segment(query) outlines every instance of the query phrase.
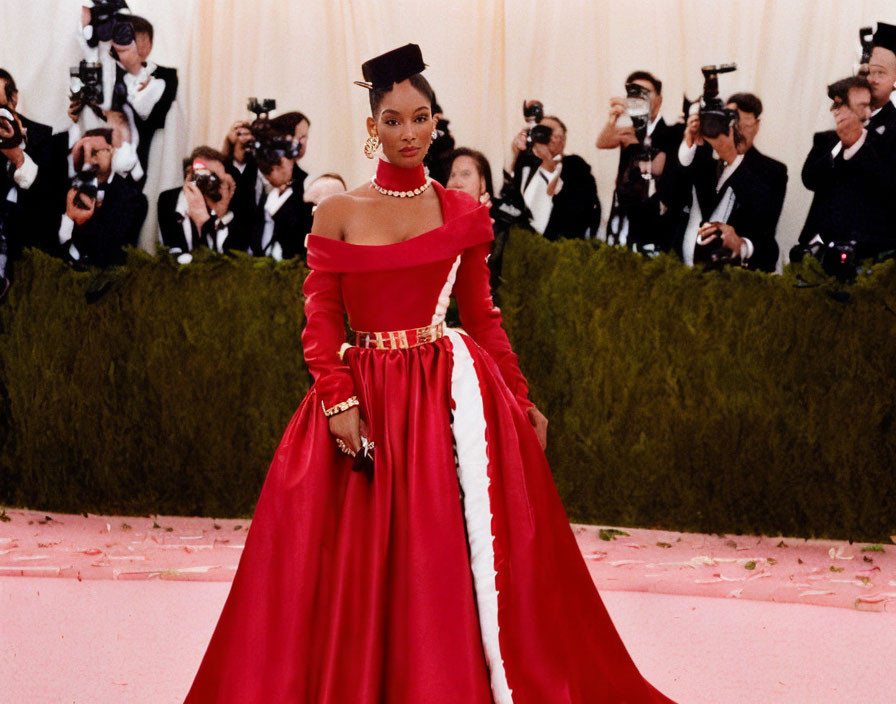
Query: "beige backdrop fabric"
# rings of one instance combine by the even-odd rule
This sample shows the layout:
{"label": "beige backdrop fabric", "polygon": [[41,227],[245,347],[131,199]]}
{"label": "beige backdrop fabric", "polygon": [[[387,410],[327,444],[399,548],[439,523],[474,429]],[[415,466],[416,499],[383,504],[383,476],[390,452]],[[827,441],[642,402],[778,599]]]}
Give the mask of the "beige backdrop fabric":
{"label": "beige backdrop fabric", "polygon": [[[247,96],[275,97],[281,109],[301,109],[312,121],[309,148],[302,165],[312,176],[334,170],[355,186],[370,176],[371,164],[361,155],[367,112],[366,91],[353,85],[363,60],[407,42],[420,43],[432,82],[458,144],[482,149],[491,161],[497,185],[508,144],[521,125],[521,104],[524,98],[539,98],[569,126],[568,151],[580,154],[594,166],[605,216],[609,210],[618,153],[597,151],[593,144],[606,116],[609,97],[620,94],[625,76],[634,69],[648,69],[662,79],[667,123],[679,118],[683,93],[696,98],[702,86],[700,65],[736,61],[740,70],[719,78],[723,95],[746,89],[759,94],[765,106],[757,147],[788,165],[791,180],[777,237],[783,253],[793,244],[805,218],[811,196],[798,177],[814,131],[832,127],[824,86],[852,72],[857,56],[857,28],[879,20],[896,23],[896,1],[883,0],[455,0],[449,3],[408,0],[130,0],[133,11],[150,19],[157,29],[153,60],[178,69],[180,80],[178,107],[184,122],[175,116],[157,156],[165,155],[157,178],[160,188],[178,184],[179,158],[200,142],[219,146],[230,123],[244,117]],[[74,33],[79,11],[79,0],[0,0],[0,64],[12,72],[20,86],[22,112],[59,130],[66,127],[68,69],[80,56]]]}

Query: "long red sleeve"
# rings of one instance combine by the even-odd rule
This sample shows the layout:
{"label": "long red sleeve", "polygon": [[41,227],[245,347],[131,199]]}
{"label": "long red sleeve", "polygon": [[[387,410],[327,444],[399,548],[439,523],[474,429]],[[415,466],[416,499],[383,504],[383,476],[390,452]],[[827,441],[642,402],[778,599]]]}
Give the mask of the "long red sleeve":
{"label": "long red sleeve", "polygon": [[490,242],[468,248],[464,251],[458,271],[453,292],[458,304],[463,329],[489,354],[499,367],[502,377],[523,410],[534,405],[528,398],[528,385],[519,367],[517,356],[512,350],[508,337],[502,326],[501,311],[495,306],[490,292],[487,260],[491,247]]}
{"label": "long red sleeve", "polygon": [[302,339],[305,361],[315,381],[314,388],[325,409],[331,408],[355,395],[354,385],[350,369],[340,360],[339,351],[345,340],[345,312],[338,274],[311,270],[303,284],[306,323],[302,335]]}

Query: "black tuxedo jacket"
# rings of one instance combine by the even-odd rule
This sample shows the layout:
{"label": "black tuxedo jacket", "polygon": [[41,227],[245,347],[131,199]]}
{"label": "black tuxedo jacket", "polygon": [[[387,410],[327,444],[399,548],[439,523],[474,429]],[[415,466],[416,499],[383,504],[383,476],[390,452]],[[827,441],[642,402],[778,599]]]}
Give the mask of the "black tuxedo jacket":
{"label": "black tuxedo jacket", "polygon": [[[215,220],[211,219],[203,226],[201,234],[191,220],[190,222],[192,233],[192,247],[188,246],[183,227],[184,217],[176,209],[182,188],[175,188],[160,193],[157,206],[158,218],[162,244],[170,249],[182,252],[188,252],[201,246],[205,246],[214,249],[216,245]],[[224,251],[247,250],[249,245],[249,233],[244,220],[237,217],[236,213],[227,227],[228,233],[223,246]]]}
{"label": "black tuxedo jacket", "polygon": [[[273,216],[274,227],[273,236],[269,247],[274,243],[280,243],[284,259],[292,258],[297,256],[306,257],[305,238],[311,229],[313,219],[312,212],[313,204],[304,202],[302,192],[294,188],[293,192]],[[267,198],[263,198],[256,208],[250,240],[250,252],[257,256],[267,256],[270,252],[265,250],[262,246],[266,218],[264,207]]]}
{"label": "black tuxedo jacket", "polygon": [[74,226],[71,242],[80,254],[80,261],[94,266],[105,267],[123,263],[125,259],[123,247],[137,245],[141,228],[147,213],[148,205],[146,198],[135,183],[130,179],[115,176],[106,187],[102,205],[98,205],[93,216],[82,226]]}
{"label": "black tuxedo jacket", "polygon": [[[9,248],[10,258],[16,258],[25,247],[50,248],[56,236],[54,210],[47,207],[52,198],[53,179],[52,174],[52,129],[48,126],[33,121],[22,115],[18,115],[26,132],[24,151],[38,167],[37,177],[28,190],[19,188],[13,178],[14,171],[5,156],[0,155],[0,200],[6,213],[4,230]],[[11,188],[16,188],[16,203],[6,202]]]}
{"label": "black tuxedo jacket", "polygon": [[813,145],[802,169],[803,184],[815,193],[805,224],[799,239],[800,243],[807,244],[817,235],[825,242],[854,240],[872,246],[892,246],[896,240],[896,171],[889,139],[872,129],[867,132],[865,143],[849,160],[845,159],[842,150],[835,158],[830,153],[840,140],[835,131],[820,132],[814,136]]}
{"label": "black tuxedo jacket", "polygon": [[[252,155],[247,155],[246,165],[241,173],[231,161],[225,164],[225,169],[234,179],[236,186],[235,192],[231,203],[231,211],[244,222],[253,222],[257,215],[258,209],[265,199],[264,193],[260,204],[256,197],[256,185],[259,174],[257,163]],[[293,191],[298,194],[300,201],[304,199],[304,187],[307,175],[296,163],[293,170]]]}
{"label": "black tuxedo jacket", "polygon": [[[600,223],[601,209],[595,180],[589,165],[579,155],[564,155],[562,159],[562,167],[561,178],[563,185],[559,193],[553,196],[553,206],[549,220],[543,235],[547,240],[557,240],[561,238],[584,238],[590,227],[593,235]],[[541,162],[537,157],[522,152],[515,163],[512,176],[514,188],[521,204],[525,207],[522,195],[537,172]],[[530,166],[525,183],[523,183],[523,172],[526,165]]]}
{"label": "black tuxedo jacket", "polygon": [[896,106],[889,100],[877,114],[871,117],[867,126],[868,131],[876,133],[878,137],[883,137],[890,146],[896,145]]}
{"label": "black tuxedo jacket", "polygon": [[[771,272],[775,270],[779,252],[775,236],[776,225],[780,214],[779,198],[783,204],[783,192],[775,193],[776,184],[780,190],[781,182],[780,170],[769,163],[774,160],[768,159],[754,149],[748,151],[738,167],[717,194],[716,187],[719,179],[718,160],[713,157],[713,149],[707,145],[699,147],[690,166],[679,169],[688,191],[691,185],[695,188],[703,222],[709,221],[715,209],[729,191],[733,193],[734,203],[726,222],[734,228],[739,236],[750,239],[754,248],[753,256],[746,262],[748,268]],[[684,218],[676,236],[676,250],[683,256]],[[778,172],[777,181],[769,175],[774,171]],[[786,188],[786,169],[783,183]]]}
{"label": "black tuxedo jacket", "polygon": [[660,204],[669,200],[665,195],[666,184],[670,182],[665,175],[674,172],[677,165],[678,151],[684,132],[684,124],[667,125],[661,116],[650,138],[650,146],[664,154],[665,164],[662,172],[656,175],[656,191],[651,197],[648,193],[648,181],[642,178],[638,161],[644,147],[637,144],[621,148],[616,184],[608,229],[618,222],[621,228],[621,218],[628,218],[628,243],[640,246],[652,244],[665,251],[672,248],[677,220],[675,210],[669,209],[664,214]]}

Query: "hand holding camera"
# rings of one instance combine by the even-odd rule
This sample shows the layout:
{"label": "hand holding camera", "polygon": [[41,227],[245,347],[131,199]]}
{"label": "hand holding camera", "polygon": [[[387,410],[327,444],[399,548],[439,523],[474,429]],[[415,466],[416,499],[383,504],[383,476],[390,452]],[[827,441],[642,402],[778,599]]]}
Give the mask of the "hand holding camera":
{"label": "hand holding camera", "polygon": [[224,150],[225,154],[232,154],[234,161],[241,164],[245,162],[245,158],[250,144],[253,140],[250,123],[243,120],[234,123],[231,126],[225,138],[225,146]]}
{"label": "hand holding camera", "polygon": [[24,154],[21,147],[24,140],[22,128],[18,116],[14,114],[8,108],[0,108],[0,152],[18,169],[24,162]]}
{"label": "hand holding camera", "polygon": [[735,228],[728,224],[721,222],[716,221],[704,223],[697,232],[697,244],[699,248],[695,253],[695,261],[703,261],[711,267],[715,265],[719,266],[736,262],[741,257],[741,249],[744,242],[743,238],[737,235]]}
{"label": "hand holding camera", "polygon": [[74,222],[76,226],[82,226],[92,218],[95,212],[97,202],[96,195],[92,197],[76,186],[73,186],[68,192],[66,200],[66,216],[70,218]]}

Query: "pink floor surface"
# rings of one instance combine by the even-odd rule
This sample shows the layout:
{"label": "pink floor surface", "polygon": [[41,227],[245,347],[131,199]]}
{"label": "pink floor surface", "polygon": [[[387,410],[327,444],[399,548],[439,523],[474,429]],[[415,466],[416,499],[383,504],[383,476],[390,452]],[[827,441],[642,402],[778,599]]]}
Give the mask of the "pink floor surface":
{"label": "pink floor surface", "polygon": [[[896,702],[896,564],[896,546],[737,536],[715,536],[629,529],[611,540],[601,540],[599,527],[574,526],[578,541],[618,630],[645,677],[682,704],[752,702],[824,703],[859,702],[872,704]],[[84,517],[8,509],[0,514],[0,704],[107,704],[180,702],[189,686],[224,601],[245,539],[248,521],[183,518]]]}

